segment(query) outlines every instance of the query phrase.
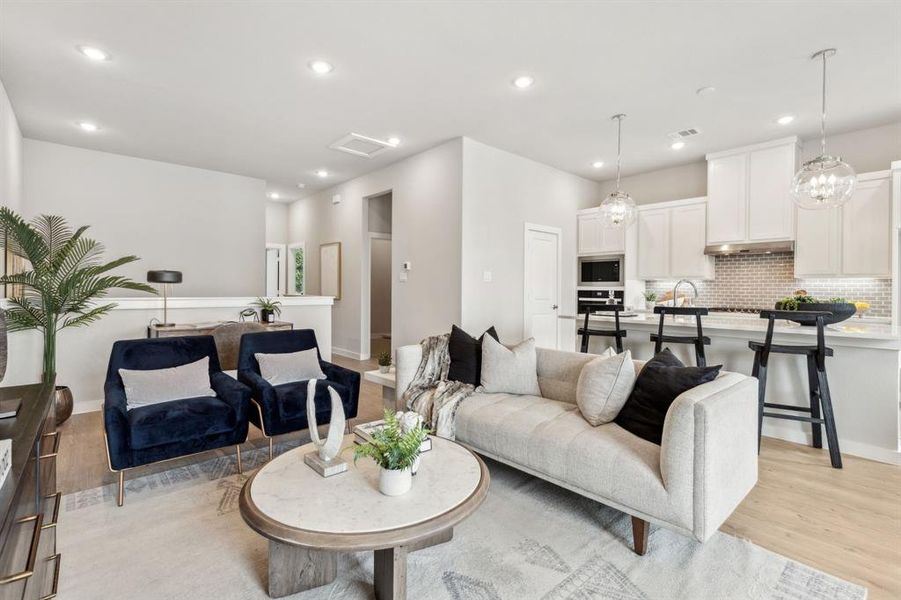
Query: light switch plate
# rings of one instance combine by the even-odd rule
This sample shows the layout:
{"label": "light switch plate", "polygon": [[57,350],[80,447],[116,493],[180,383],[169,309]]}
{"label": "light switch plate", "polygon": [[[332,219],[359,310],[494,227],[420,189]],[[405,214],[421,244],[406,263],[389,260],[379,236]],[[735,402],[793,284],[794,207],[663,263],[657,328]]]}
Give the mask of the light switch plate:
{"label": "light switch plate", "polygon": [[408,279],[408,274],[405,272],[401,272],[399,275],[399,281],[402,282],[406,282]]}
{"label": "light switch plate", "polygon": [[493,276],[491,271],[485,270],[487,271],[483,271],[483,282],[489,283],[493,281]]}
{"label": "light switch plate", "polygon": [[340,203],[342,199],[340,194],[336,194],[332,196],[332,203],[334,204],[338,204]]}

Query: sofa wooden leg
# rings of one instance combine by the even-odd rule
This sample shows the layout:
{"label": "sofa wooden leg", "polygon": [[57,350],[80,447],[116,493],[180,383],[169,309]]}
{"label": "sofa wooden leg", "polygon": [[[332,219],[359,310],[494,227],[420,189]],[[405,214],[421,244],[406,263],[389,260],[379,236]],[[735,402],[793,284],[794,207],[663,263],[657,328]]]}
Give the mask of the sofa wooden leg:
{"label": "sofa wooden leg", "polygon": [[124,480],[125,474],[124,470],[118,472],[118,487],[117,502],[117,506],[122,507],[124,503]]}
{"label": "sofa wooden leg", "polygon": [[268,448],[269,460],[271,461],[273,458],[273,439],[271,436],[268,440]]}
{"label": "sofa wooden leg", "polygon": [[239,474],[243,474],[243,469],[241,451],[240,445],[236,445],[235,448],[236,448],[237,468]]}
{"label": "sofa wooden leg", "polygon": [[633,548],[635,553],[641,556],[645,555],[647,551],[648,541],[650,528],[650,524],[646,521],[633,516],[631,516],[633,536]]}

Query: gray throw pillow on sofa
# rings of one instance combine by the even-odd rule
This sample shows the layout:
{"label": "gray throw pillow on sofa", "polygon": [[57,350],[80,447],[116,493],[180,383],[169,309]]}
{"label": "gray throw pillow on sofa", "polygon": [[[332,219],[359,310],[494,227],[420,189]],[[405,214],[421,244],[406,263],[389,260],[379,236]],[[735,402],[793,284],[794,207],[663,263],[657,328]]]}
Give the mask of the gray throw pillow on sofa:
{"label": "gray throw pillow on sofa", "polygon": [[537,357],[534,338],[529,339],[512,348],[508,348],[490,336],[484,336],[482,343],[481,385],[485,393],[502,393],[541,396],[537,374]]}
{"label": "gray throw pillow on sofa", "polygon": [[585,365],[580,373],[576,393],[577,404],[584,418],[594,427],[613,421],[627,401],[635,383],[636,375],[630,350],[624,352],[610,357],[600,356]]}
{"label": "gray throw pillow on sofa", "polygon": [[278,353],[270,354],[258,353],[254,355],[259,364],[261,377],[272,385],[277,385],[313,379],[325,379],[326,377],[320,367],[317,351],[314,347],[310,349],[291,353]]}
{"label": "gray throw pillow on sofa", "polygon": [[126,409],[130,410],[138,407],[176,400],[200,397],[216,396],[211,387],[209,372],[209,358],[205,357],[197,361],[177,367],[147,370],[118,369],[123,382],[126,398]]}

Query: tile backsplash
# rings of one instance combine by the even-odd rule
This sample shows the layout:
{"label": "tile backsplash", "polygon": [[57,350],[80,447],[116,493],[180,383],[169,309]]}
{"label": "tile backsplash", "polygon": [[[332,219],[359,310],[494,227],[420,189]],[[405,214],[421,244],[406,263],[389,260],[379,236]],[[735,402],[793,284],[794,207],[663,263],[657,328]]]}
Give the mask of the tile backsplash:
{"label": "tile backsplash", "polygon": [[[818,298],[843,297],[851,301],[865,301],[870,303],[871,307],[866,316],[879,317],[891,317],[891,279],[848,278],[795,279],[793,272],[793,252],[772,254],[720,256],[715,257],[715,280],[705,281],[695,281],[699,292],[699,305],[725,307],[762,308],[771,307],[776,301],[798,289],[804,289],[811,295]],[[661,294],[672,290],[675,281],[647,281],[647,289]],[[680,293],[685,290],[690,293],[690,288],[682,287]]]}

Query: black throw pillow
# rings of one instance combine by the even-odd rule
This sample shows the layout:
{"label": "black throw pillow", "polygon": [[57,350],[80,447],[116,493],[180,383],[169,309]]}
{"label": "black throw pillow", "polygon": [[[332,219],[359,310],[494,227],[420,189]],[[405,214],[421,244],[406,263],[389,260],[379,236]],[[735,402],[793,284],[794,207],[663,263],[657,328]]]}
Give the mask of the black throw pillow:
{"label": "black throw pillow", "polygon": [[633,390],[614,422],[635,435],[658,445],[661,444],[664,422],[669,407],[680,394],[692,388],[715,379],[723,365],[707,367],[686,367],[667,347],[646,363],[638,375]]}
{"label": "black throw pillow", "polygon": [[480,386],[481,362],[482,350],[481,346],[483,337],[486,333],[499,342],[498,334],[492,325],[483,335],[476,339],[455,325],[453,325],[449,340],[449,349],[450,363],[448,375],[448,380],[458,381],[476,386]]}

